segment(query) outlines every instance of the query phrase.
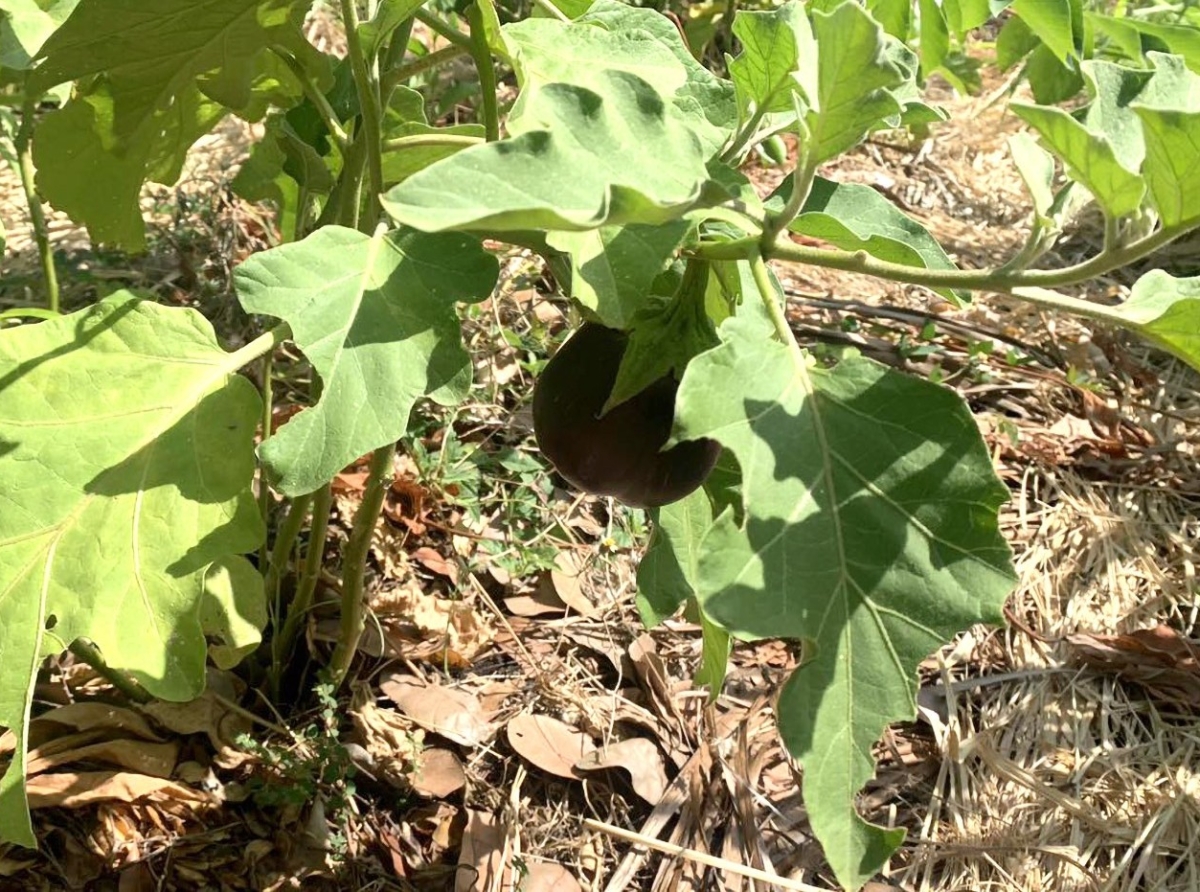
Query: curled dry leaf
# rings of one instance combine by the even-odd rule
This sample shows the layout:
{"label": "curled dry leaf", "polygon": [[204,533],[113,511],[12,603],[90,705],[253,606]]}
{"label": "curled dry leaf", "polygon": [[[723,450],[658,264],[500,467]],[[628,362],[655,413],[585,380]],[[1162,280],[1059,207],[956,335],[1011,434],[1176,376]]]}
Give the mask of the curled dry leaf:
{"label": "curled dry leaf", "polygon": [[412,552],[411,557],[431,572],[448,578],[456,586],[459,578],[458,567],[454,562],[448,560],[435,549],[428,546],[423,546]]}
{"label": "curled dry leaf", "polygon": [[363,741],[364,749],[374,764],[374,769],[387,781],[403,788],[408,789],[408,777],[417,761],[423,744],[423,731],[416,729],[412,721],[394,710],[382,708],[376,705],[366,684],[355,686],[350,710],[351,718]]}
{"label": "curled dry leaf", "polygon": [[442,748],[428,748],[419,755],[416,767],[410,774],[409,779],[412,789],[420,795],[430,798],[440,799],[455,793],[465,785],[466,777],[462,763],[452,751]]}
{"label": "curled dry leaf", "polygon": [[426,730],[466,746],[476,746],[489,738],[495,730],[484,714],[477,698],[464,691],[424,683],[412,677],[392,673],[383,677],[379,683],[380,690],[417,724]]}
{"label": "curled dry leaf", "polygon": [[591,752],[576,763],[578,769],[587,771],[600,769],[621,768],[629,774],[634,792],[651,806],[659,804],[669,783],[662,754],[657,745],[649,739],[636,737],[611,743]]}
{"label": "curled dry leaf", "polygon": [[380,620],[386,631],[389,646],[405,658],[439,658],[446,653],[453,653],[466,664],[492,643],[493,635],[469,602],[440,597],[424,591],[413,582],[407,585],[374,595],[370,602],[371,610]]}
{"label": "curled dry leaf", "polygon": [[542,715],[523,714],[512,719],[507,725],[507,735],[510,745],[521,757],[542,770],[563,778],[579,779],[583,776],[577,768],[577,764],[592,754],[596,747],[591,737],[556,719]]}

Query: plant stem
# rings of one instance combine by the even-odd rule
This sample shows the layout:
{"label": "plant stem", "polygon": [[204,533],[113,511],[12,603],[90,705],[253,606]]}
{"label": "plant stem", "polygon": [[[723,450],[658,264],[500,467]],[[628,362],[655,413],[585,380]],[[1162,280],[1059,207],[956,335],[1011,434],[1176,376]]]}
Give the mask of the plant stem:
{"label": "plant stem", "polygon": [[801,369],[806,368],[804,356],[787,319],[782,300],[771,280],[767,266],[762,254],[754,254],[750,259],[751,272],[765,308],[775,330],[776,335],[783,344],[787,346],[794,362]]}
{"label": "plant stem", "polygon": [[41,200],[36,190],[34,165],[32,159],[32,139],[36,114],[36,98],[27,95],[23,103],[21,124],[14,140],[18,156],[19,175],[28,209],[41,264],[46,292],[47,308],[54,313],[60,312],[60,293],[53,253]]}
{"label": "plant stem", "polygon": [[[270,351],[263,356],[262,387],[262,414],[261,418],[262,432],[261,440],[266,441],[272,434],[273,408],[273,394],[272,381],[274,352]],[[264,523],[268,521],[270,506],[270,489],[265,479],[265,475],[260,474],[259,483],[259,511]],[[268,556],[267,545],[265,537],[259,551],[259,563],[260,571],[267,566]]]}
{"label": "plant stem", "polygon": [[311,609],[323,559],[325,543],[332,504],[332,493],[331,484],[327,484],[315,493],[312,505],[312,522],[303,566],[295,595],[287,610],[283,625],[273,642],[272,653],[272,689],[277,692],[283,669],[290,661],[302,625]]}
{"label": "plant stem", "polygon": [[763,228],[761,244],[768,249],[778,241],[778,237],[801,212],[807,200],[815,178],[817,165],[811,162],[806,144],[802,143],[800,147],[800,155],[797,160],[797,164],[792,173],[792,191],[782,210],[777,214],[768,216]]}
{"label": "plant stem", "polygon": [[253,361],[272,351],[281,343],[291,337],[291,328],[284,323],[274,327],[237,350],[226,355],[224,362],[225,369],[230,372],[238,370]]}
{"label": "plant stem", "polygon": [[569,16],[565,13],[550,0],[533,0],[533,4],[544,11],[551,17],[567,24],[572,21]]}
{"label": "plant stem", "polygon": [[419,21],[454,45],[469,51],[470,47],[470,38],[466,35],[444,22],[433,14],[422,9],[415,12],[415,18]]}
{"label": "plant stem", "polygon": [[283,61],[293,73],[301,84],[306,96],[316,109],[340,150],[344,152],[349,142],[349,137],[342,127],[337,115],[326,97],[309,77],[299,62],[292,54],[282,47],[271,47],[271,51]]}
{"label": "plant stem", "polygon": [[278,590],[288,558],[295,546],[313,499],[313,494],[304,494],[293,499],[286,515],[278,528],[265,577],[264,588],[267,596],[277,600]]}
{"label": "plant stem", "polygon": [[453,45],[445,47],[386,73],[382,79],[382,88],[387,94],[397,86],[415,76],[461,56],[469,54],[469,48]]}
{"label": "plant stem", "polygon": [[382,109],[387,109],[390,103],[393,92],[398,83],[388,80],[388,72],[401,67],[406,54],[415,18],[410,17],[395,29],[390,37],[386,52],[379,65],[381,88],[380,96]]}
{"label": "plant stem", "polygon": [[[876,276],[884,279],[935,288],[951,288],[1011,293],[1022,287],[1059,287],[1083,282],[1149,255],[1185,234],[1192,227],[1173,227],[1158,231],[1111,252],[1103,252],[1084,262],[1057,270],[1006,270],[1002,267],[982,270],[928,269],[878,260],[864,251],[851,252],[807,247],[782,238],[762,252],[766,257]],[[749,259],[763,247],[758,237],[748,237],[729,241],[702,243],[685,252],[689,256],[712,260],[730,260]]]}
{"label": "plant stem", "polygon": [[69,645],[68,650],[79,659],[93,668],[103,678],[132,701],[138,703],[148,703],[153,699],[150,693],[133,678],[109,666],[98,648],[87,639],[78,639]]}
{"label": "plant stem", "polygon": [[414,147],[449,146],[467,147],[487,142],[484,138],[462,135],[432,133],[393,138],[384,142],[383,146],[385,150],[395,150]]}
{"label": "plant stem", "polygon": [[379,81],[367,63],[358,30],[358,20],[355,0],[341,0],[341,8],[347,43],[347,49],[356,86],[361,112],[362,126],[355,136],[355,144],[361,143],[366,154],[366,167],[370,190],[369,209],[365,218],[360,221],[360,230],[369,233],[375,229],[376,222],[383,212],[378,200],[383,190],[382,165],[381,161],[382,119]]}
{"label": "plant stem", "polygon": [[364,579],[366,566],[376,522],[392,479],[395,443],[375,451],[372,455],[366,487],[343,553],[343,588],[341,608],[341,625],[337,643],[330,661],[329,670],[333,682],[337,687],[344,680],[349,670],[365,625]]}
{"label": "plant stem", "polygon": [[499,118],[496,93],[497,84],[494,66],[485,30],[484,19],[480,4],[490,0],[476,0],[467,8],[466,15],[470,28],[471,54],[476,66],[480,82],[482,108],[486,139],[491,142],[499,139]]}

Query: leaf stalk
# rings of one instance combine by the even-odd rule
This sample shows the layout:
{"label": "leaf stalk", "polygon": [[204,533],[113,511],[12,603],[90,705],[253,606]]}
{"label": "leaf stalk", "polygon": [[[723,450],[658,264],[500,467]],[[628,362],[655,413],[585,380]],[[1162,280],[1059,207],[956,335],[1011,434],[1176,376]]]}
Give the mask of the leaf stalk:
{"label": "leaf stalk", "polygon": [[22,105],[21,123],[14,140],[18,158],[19,175],[30,218],[41,265],[46,293],[47,308],[54,313],[60,313],[60,291],[52,247],[49,240],[49,233],[42,202],[35,185],[35,170],[32,158],[32,140],[36,114],[36,98],[27,94]]}

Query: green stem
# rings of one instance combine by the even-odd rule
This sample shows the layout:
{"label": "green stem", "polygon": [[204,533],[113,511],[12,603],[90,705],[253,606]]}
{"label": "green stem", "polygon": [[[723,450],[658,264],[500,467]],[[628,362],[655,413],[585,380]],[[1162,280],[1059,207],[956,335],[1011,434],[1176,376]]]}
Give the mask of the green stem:
{"label": "green stem", "polygon": [[469,52],[471,42],[469,37],[441,20],[436,16],[422,9],[415,12],[415,18],[419,21],[454,45],[458,46]]}
{"label": "green stem", "polygon": [[347,43],[347,50],[353,73],[360,105],[362,122],[361,128],[355,135],[355,143],[362,143],[366,156],[366,167],[371,195],[368,212],[365,218],[359,221],[359,230],[369,233],[373,231],[382,213],[379,198],[383,191],[383,181],[381,155],[382,129],[382,118],[379,81],[368,64],[359,35],[356,0],[341,0],[341,8]]}
{"label": "green stem", "polygon": [[733,143],[722,154],[722,161],[732,164],[738,161],[756,134],[763,118],[764,114],[761,110],[756,110],[753,115],[736,134]]}
{"label": "green stem", "polygon": [[109,666],[97,647],[85,639],[78,639],[69,645],[68,650],[79,659],[90,666],[103,678],[132,701],[138,703],[148,703],[153,699],[151,694],[133,678]]}
{"label": "green stem", "polygon": [[364,580],[366,566],[377,520],[392,479],[395,444],[374,451],[371,459],[368,478],[361,504],[356,512],[352,528],[343,552],[343,586],[341,606],[341,624],[337,643],[330,661],[329,672],[335,685],[340,685],[347,675],[365,626]]}
{"label": "green stem", "polygon": [[550,0],[533,0],[533,4],[544,11],[551,17],[556,19],[561,22],[568,23],[572,21],[567,15]]}
{"label": "green stem", "polygon": [[247,365],[251,362],[274,350],[275,347],[291,337],[291,328],[285,323],[276,326],[235,351],[226,355],[223,361],[224,368],[230,371],[235,371]]}
{"label": "green stem", "polygon": [[811,163],[806,145],[801,145],[800,156],[792,173],[792,191],[779,214],[769,215],[764,225],[760,242],[767,250],[778,241],[778,237],[801,212],[809,196],[816,173],[816,164]]}
{"label": "green stem", "polygon": [[297,59],[289,52],[281,47],[271,47],[271,51],[284,62],[300,82],[307,97],[316,109],[340,150],[344,152],[349,142],[349,137],[341,125],[337,115],[326,97],[316,86]]}
{"label": "green stem", "polygon": [[385,94],[389,94],[397,86],[418,75],[447,62],[469,53],[469,47],[456,45],[452,45],[441,49],[387,72],[382,79],[382,88]]}
{"label": "green stem", "polygon": [[313,500],[312,494],[306,494],[294,498],[284,519],[279,526],[271,553],[269,565],[265,576],[264,589],[268,597],[277,600],[280,583],[289,557],[295,546]]}
{"label": "green stem", "polygon": [[490,0],[476,0],[467,8],[466,15],[470,28],[471,54],[476,66],[480,82],[482,107],[486,139],[490,142],[499,140],[499,118],[496,91],[497,85],[494,65],[485,32],[484,19],[480,4]]}
{"label": "green stem", "polygon": [[[272,351],[265,354],[263,358],[262,385],[262,413],[261,418],[262,438],[264,442],[272,436],[273,405],[273,390],[272,385],[274,352]],[[268,521],[270,509],[270,489],[265,479],[265,475],[261,475],[259,482],[259,511],[264,523]],[[267,543],[264,539],[259,551],[259,567],[266,568],[268,560]]]}
{"label": "green stem", "polygon": [[387,109],[397,83],[389,81],[388,73],[395,69],[401,67],[410,41],[414,18],[410,17],[395,29],[390,38],[386,52],[379,67],[381,83],[381,108]]}
{"label": "green stem", "polygon": [[[781,239],[761,253],[770,258],[871,275],[888,280],[937,288],[951,288],[1009,293],[1021,287],[1059,287],[1081,283],[1145,257],[1184,235],[1190,228],[1175,227],[1161,230],[1111,252],[1103,252],[1084,262],[1057,270],[1006,270],[1002,268],[977,270],[927,269],[879,260],[864,251],[852,252],[812,248]],[[711,260],[736,260],[752,258],[762,247],[758,236],[726,241],[702,243],[685,252],[690,256]]]}
{"label": "green stem", "polygon": [[396,150],[415,147],[448,146],[468,147],[486,142],[484,138],[462,135],[432,133],[427,134],[398,137],[386,141],[382,144],[385,150]]}
{"label": "green stem", "polygon": [[767,313],[775,330],[776,335],[783,344],[787,346],[794,363],[801,369],[806,369],[804,356],[787,319],[782,300],[771,280],[766,263],[761,253],[756,253],[750,257],[751,272]]}
{"label": "green stem", "polygon": [[323,560],[325,544],[332,505],[332,484],[327,484],[316,492],[312,505],[312,523],[302,569],[295,595],[287,609],[285,620],[272,645],[271,689],[277,693],[284,668],[290,661],[301,629],[312,606]]}
{"label": "green stem", "polygon": [[55,263],[42,203],[35,186],[35,171],[32,158],[32,139],[36,115],[36,99],[27,95],[22,106],[22,121],[14,140],[18,156],[20,179],[28,209],[41,264],[46,292],[48,309],[56,314],[60,311],[60,293]]}

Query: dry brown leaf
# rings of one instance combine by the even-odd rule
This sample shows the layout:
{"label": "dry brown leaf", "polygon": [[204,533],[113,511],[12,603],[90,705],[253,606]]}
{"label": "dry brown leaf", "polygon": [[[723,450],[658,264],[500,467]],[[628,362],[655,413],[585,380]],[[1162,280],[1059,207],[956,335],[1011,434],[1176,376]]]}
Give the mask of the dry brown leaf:
{"label": "dry brown leaf", "polygon": [[530,862],[528,866],[528,873],[521,887],[522,892],[582,892],[582,888],[573,874],[562,865],[552,862]]}
{"label": "dry brown leaf", "polygon": [[74,763],[93,762],[107,763],[136,773],[165,778],[171,777],[176,766],[180,744],[175,741],[159,743],[127,739],[108,740],[59,752],[48,754],[41,748],[32,750],[28,755],[27,774],[34,775],[55,767]]}
{"label": "dry brown leaf", "polygon": [[202,733],[206,735],[218,753],[216,761],[222,767],[233,767],[244,762],[248,758],[236,744],[238,737],[250,730],[251,723],[245,716],[227,707],[218,699],[215,691],[210,687],[196,699],[187,703],[179,703],[155,700],[138,708],[168,730],[184,735]]}
{"label": "dry brown leaf", "polygon": [[413,722],[396,711],[377,706],[367,684],[355,685],[349,714],[356,729],[362,738],[365,750],[385,779],[407,789],[409,776],[423,746],[424,731],[414,728]]}
{"label": "dry brown leaf", "polygon": [[436,574],[447,577],[453,584],[457,585],[459,579],[458,566],[453,562],[448,560],[432,547],[422,546],[413,551],[410,556],[427,569]]}
{"label": "dry brown leaf", "polygon": [[1067,640],[1074,650],[1076,659],[1092,668],[1117,674],[1143,687],[1162,700],[1200,707],[1200,641],[1185,638],[1169,626],[1159,626],[1114,636],[1078,634],[1068,636]]}
{"label": "dry brown leaf", "polygon": [[463,835],[455,882],[455,892],[493,892],[501,888],[507,834],[504,827],[493,814],[468,809],[468,819]]}
{"label": "dry brown leaf", "polygon": [[492,735],[494,728],[487,720],[476,697],[466,692],[437,685],[428,685],[412,677],[392,673],[381,678],[379,685],[380,690],[417,724],[429,731],[466,746],[475,746],[485,741]]}
{"label": "dry brown leaf", "polygon": [[29,779],[26,787],[30,808],[61,807],[73,808],[110,800],[133,802],[150,796],[197,804],[212,803],[212,799],[204,793],[166,779],[119,771],[99,771],[95,772],[66,772],[41,774]]}
{"label": "dry brown leaf", "polygon": [[630,774],[632,786],[636,794],[651,806],[659,804],[669,782],[665,768],[665,763],[659,748],[652,740],[636,737],[610,743],[593,751],[577,762],[576,767],[582,770],[621,768]]}
{"label": "dry brown leaf", "polygon": [[508,723],[507,734],[510,745],[521,757],[542,770],[560,777],[578,779],[583,776],[575,765],[587,757],[596,749],[591,737],[556,719],[542,715],[524,714],[515,717]]}
{"label": "dry brown leaf", "polygon": [[[124,732],[122,736],[135,736],[145,740],[162,741],[163,737],[154,731],[145,719],[131,709],[95,702],[75,702],[49,711],[31,721],[29,727],[29,747],[35,748],[52,739],[63,737],[63,728],[70,728],[85,732],[90,739],[96,739],[97,732],[110,731]],[[0,756],[13,752],[17,737],[7,730],[0,737]]]}
{"label": "dry brown leaf", "polygon": [[563,614],[565,610],[565,604],[558,596],[552,584],[539,580],[538,584],[526,592],[520,593],[504,599],[504,605],[512,614],[522,617],[532,617]]}
{"label": "dry brown leaf", "polygon": [[376,594],[370,601],[371,610],[385,627],[389,645],[399,657],[436,660],[444,654],[451,653],[466,664],[492,643],[493,634],[469,602],[440,597],[434,593],[426,593],[416,583]]}
{"label": "dry brown leaf", "polygon": [[462,763],[452,751],[442,748],[430,748],[423,751],[418,758],[418,764],[409,778],[413,790],[425,797],[438,799],[446,797],[465,787],[466,777]]}
{"label": "dry brown leaf", "polygon": [[558,596],[572,611],[585,617],[595,614],[596,607],[583,591],[583,568],[574,552],[565,550],[559,552],[555,560],[555,568],[550,571],[549,580]]}

